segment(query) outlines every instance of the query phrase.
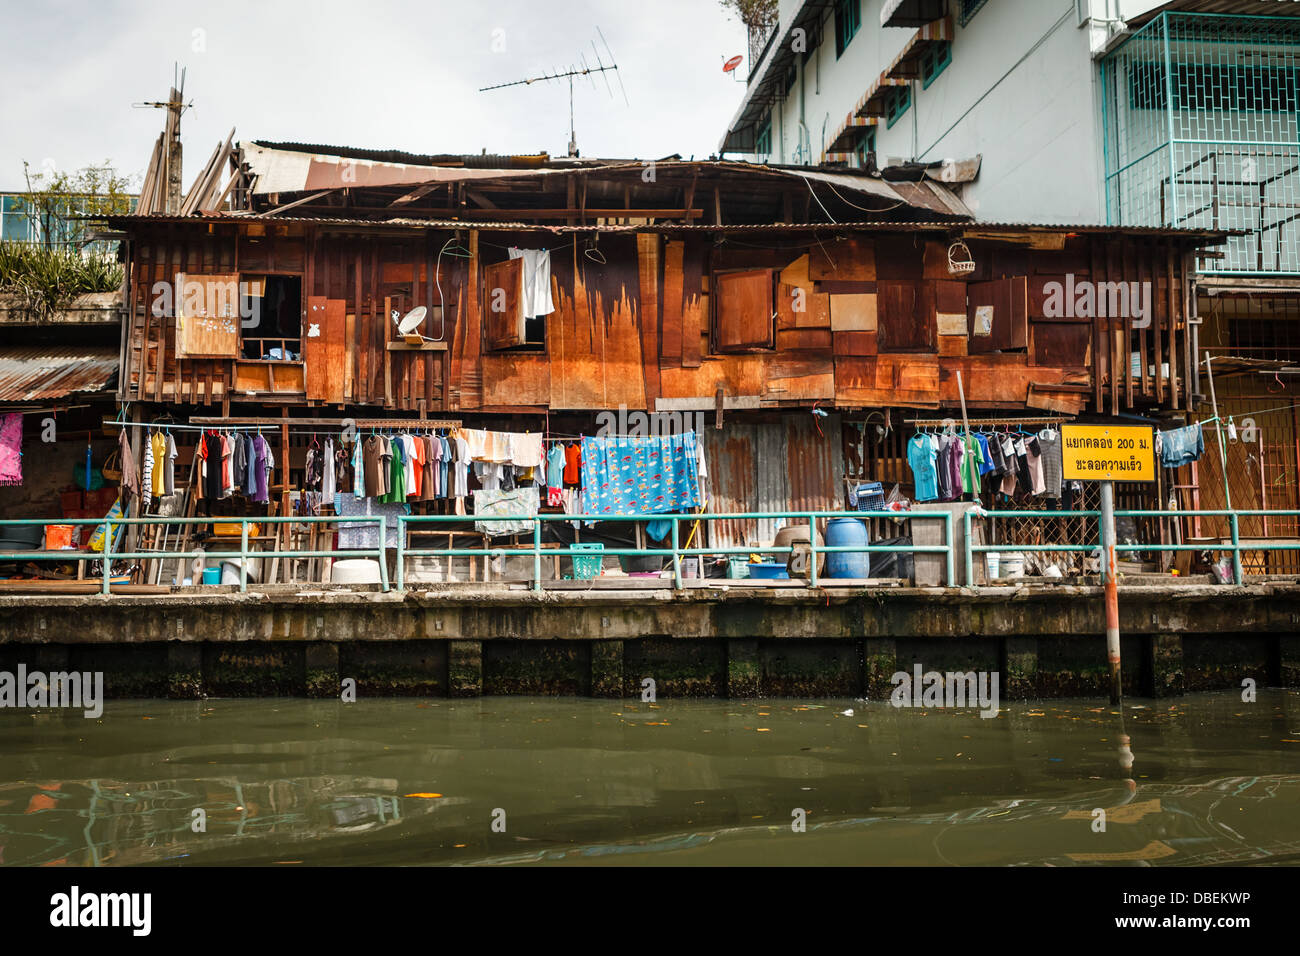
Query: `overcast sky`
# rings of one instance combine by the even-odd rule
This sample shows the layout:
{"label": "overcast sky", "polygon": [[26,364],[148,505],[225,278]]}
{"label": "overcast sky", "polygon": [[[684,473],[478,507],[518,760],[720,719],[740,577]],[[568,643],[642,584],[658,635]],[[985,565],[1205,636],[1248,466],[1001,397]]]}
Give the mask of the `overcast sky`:
{"label": "overcast sky", "polygon": [[36,170],[50,163],[69,170],[106,160],[138,181],[163,122],[163,111],[132,108],[135,103],[165,99],[176,62],[188,69],[184,96],[194,104],[182,120],[187,189],[216,144],[235,126],[236,138],[402,149],[421,153],[534,152],[565,155],[568,139],[568,87],[561,81],[482,93],[477,88],[569,68],[584,54],[592,65],[598,26],[617,60],[628,103],[611,77],[612,98],[601,79],[575,81],[576,136],[583,156],[654,158],[675,153],[704,157],[714,152],[745,88],[720,71],[724,58],[746,52],[744,28],[713,0],[324,0],[224,0],[218,4],[188,0],[45,0],[5,9],[5,56],[0,58],[0,190],[22,187],[24,159]]}

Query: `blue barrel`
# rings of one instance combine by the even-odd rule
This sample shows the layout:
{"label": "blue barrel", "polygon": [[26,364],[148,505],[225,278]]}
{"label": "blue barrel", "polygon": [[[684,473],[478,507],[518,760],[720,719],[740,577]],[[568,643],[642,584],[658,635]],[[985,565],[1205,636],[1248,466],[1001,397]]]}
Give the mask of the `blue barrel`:
{"label": "blue barrel", "polygon": [[[865,522],[855,518],[835,518],[828,522],[825,534],[825,545],[831,547],[845,547],[857,545],[866,545],[870,542]],[[864,579],[869,577],[869,561],[867,552],[831,552],[826,555],[826,564],[825,575],[830,578],[855,578]]]}

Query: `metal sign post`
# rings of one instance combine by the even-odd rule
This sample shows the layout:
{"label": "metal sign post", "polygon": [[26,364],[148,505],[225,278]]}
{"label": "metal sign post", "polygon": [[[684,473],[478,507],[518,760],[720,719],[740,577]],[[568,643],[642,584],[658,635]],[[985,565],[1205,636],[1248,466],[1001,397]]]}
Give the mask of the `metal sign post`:
{"label": "metal sign post", "polygon": [[1101,567],[1104,589],[1104,613],[1110,683],[1110,703],[1120,703],[1122,686],[1117,583],[1116,533],[1114,509],[1114,479],[1132,482],[1154,482],[1156,478],[1153,430],[1146,426],[1062,425],[1063,480],[1094,480],[1100,483],[1101,511]]}

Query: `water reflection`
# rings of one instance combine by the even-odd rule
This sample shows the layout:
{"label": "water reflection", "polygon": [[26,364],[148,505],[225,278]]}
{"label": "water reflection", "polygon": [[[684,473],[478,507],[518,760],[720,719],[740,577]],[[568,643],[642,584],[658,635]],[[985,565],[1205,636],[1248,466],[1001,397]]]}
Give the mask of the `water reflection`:
{"label": "water reflection", "polygon": [[[976,711],[894,710],[882,702],[714,701],[639,703],[569,699],[383,700],[346,705],[316,701],[113,701],[97,722],[61,713],[0,712],[0,862],[6,865],[514,863],[650,864],[1190,865],[1300,861],[1300,694],[1274,690],[1248,706],[1231,693],[1113,708],[1082,701],[1017,703],[986,721]],[[806,812],[807,832],[791,831],[795,811]],[[505,815],[504,833],[491,829],[494,809]],[[1097,809],[1105,810],[1105,832],[1095,829]]]}

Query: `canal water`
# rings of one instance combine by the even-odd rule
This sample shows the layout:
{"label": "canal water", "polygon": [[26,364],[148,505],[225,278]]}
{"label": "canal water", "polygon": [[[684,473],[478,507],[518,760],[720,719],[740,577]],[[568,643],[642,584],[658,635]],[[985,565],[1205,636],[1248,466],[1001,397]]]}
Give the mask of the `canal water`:
{"label": "canal water", "polygon": [[385,699],[348,704],[305,700],[108,701],[99,720],[65,712],[0,710],[0,865],[401,864],[587,864],[1184,865],[1300,862],[1300,692],[1261,691],[1257,702],[1243,703],[1240,692],[1127,702],[1122,711],[1091,700],[1013,702],[990,720],[973,710],[895,709],[885,702],[809,700],[624,702],[565,698]]}

